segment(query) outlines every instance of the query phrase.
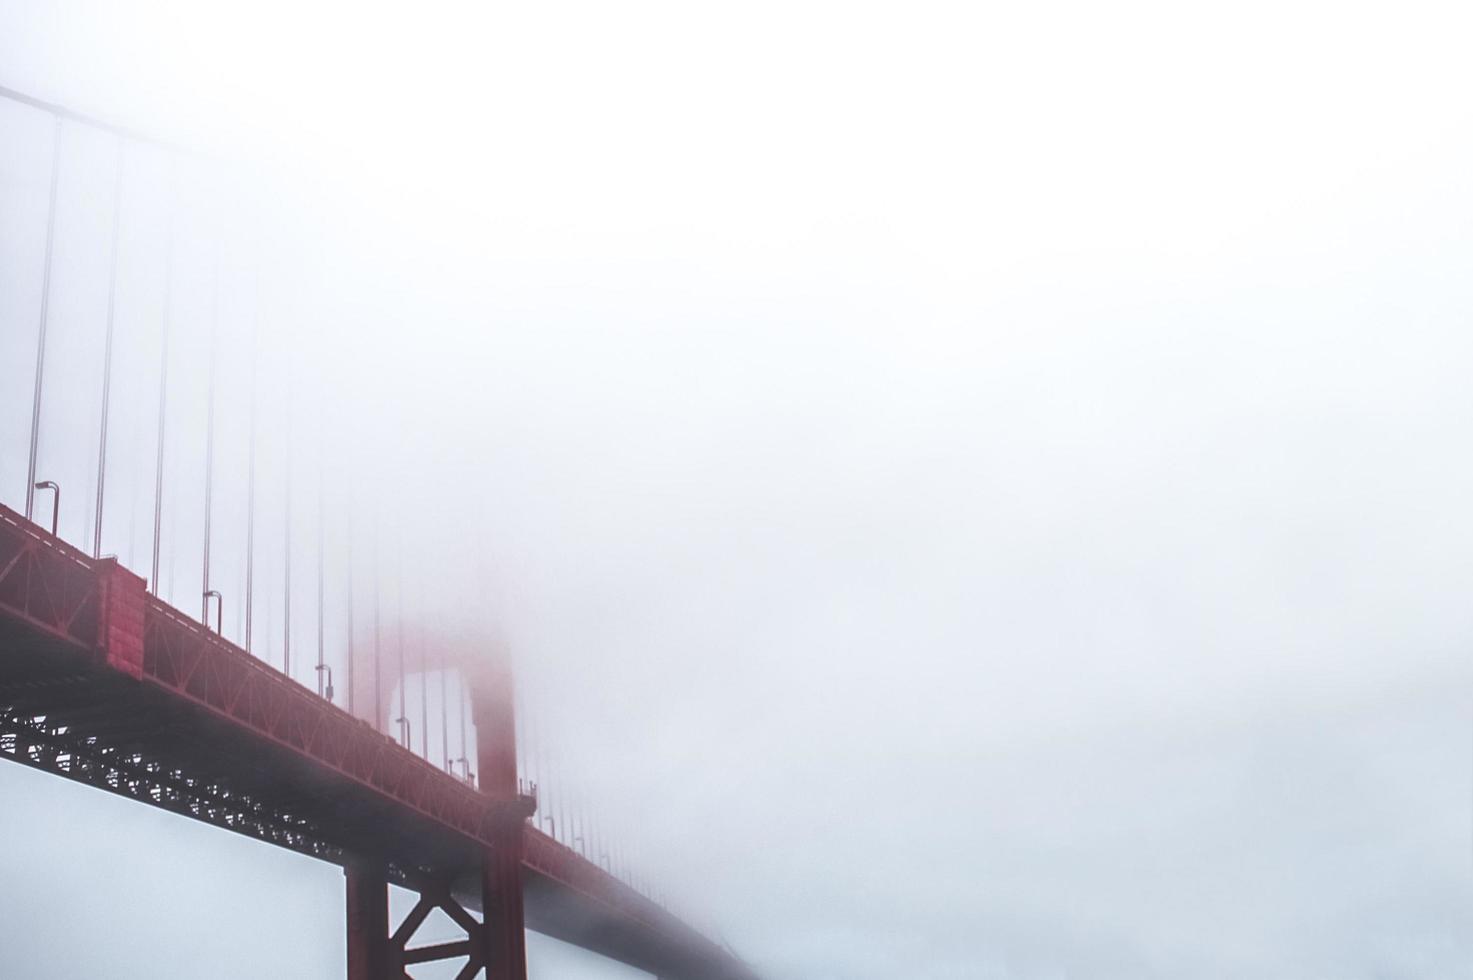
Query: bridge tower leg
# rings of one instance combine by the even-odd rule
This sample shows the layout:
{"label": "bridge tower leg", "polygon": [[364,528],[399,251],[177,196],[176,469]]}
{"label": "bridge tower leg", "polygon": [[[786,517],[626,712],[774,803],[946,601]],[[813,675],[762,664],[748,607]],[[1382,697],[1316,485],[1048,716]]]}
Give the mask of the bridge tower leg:
{"label": "bridge tower leg", "polygon": [[[483,918],[479,923],[453,896],[447,880],[417,879],[401,883],[416,896],[416,903],[399,924],[391,930],[388,874],[384,864],[360,859],[351,860],[344,869],[347,881],[347,980],[404,980],[409,965],[439,961],[465,959],[456,980],[469,980],[483,975],[488,980],[525,980],[525,948],[521,914],[521,893],[518,880],[520,856],[488,851],[482,871]],[[464,931],[465,938],[416,946],[411,945],[427,919],[438,908]],[[518,885],[507,887],[508,877]]]}
{"label": "bridge tower leg", "polygon": [[[466,956],[467,962],[458,977],[477,977],[483,969],[485,980],[527,980],[524,907],[521,875],[524,822],[533,805],[530,796],[524,796],[517,769],[516,725],[512,676],[505,656],[487,658],[467,668],[467,680],[475,729],[477,789],[495,799],[519,804],[490,835],[491,845],[483,850],[480,873],[481,921],[477,922],[454,900],[445,881],[395,880],[419,895],[417,905],[397,928],[392,928],[388,905],[389,873],[384,862],[356,857],[345,865],[347,909],[347,980],[401,980],[407,965]],[[464,928],[465,940],[413,948],[409,945],[426,916],[437,906]],[[381,718],[387,705],[377,703],[370,693],[367,701]]]}
{"label": "bridge tower leg", "polygon": [[487,980],[527,980],[523,902],[520,877],[520,853],[508,847],[486,852],[482,870],[482,899],[484,911],[482,937]]}
{"label": "bridge tower leg", "polygon": [[[525,934],[521,869],[523,824],[520,819],[500,829],[496,846],[484,852],[482,871],[486,980],[526,980]],[[503,657],[478,669],[471,683],[471,699],[476,736],[478,781],[480,792],[509,801],[519,797],[521,790],[518,780],[513,687],[510,668]]]}
{"label": "bridge tower leg", "polygon": [[347,980],[390,980],[392,964],[389,924],[388,883],[386,868],[382,864],[369,861],[352,861],[346,866]]}

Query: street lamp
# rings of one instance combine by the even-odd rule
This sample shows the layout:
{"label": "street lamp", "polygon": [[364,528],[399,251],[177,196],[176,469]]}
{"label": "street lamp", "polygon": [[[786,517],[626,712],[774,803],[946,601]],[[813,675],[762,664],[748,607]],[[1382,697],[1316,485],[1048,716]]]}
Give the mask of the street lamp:
{"label": "street lamp", "polygon": [[54,538],[57,534],[59,509],[60,487],[55,481],[45,480],[34,483],[35,490],[48,489],[54,492],[51,528],[51,533]]}
{"label": "street lamp", "polygon": [[223,600],[220,591],[212,589],[203,591],[204,608],[203,606],[204,620],[204,624],[208,629],[208,610],[210,597],[213,597],[216,601],[216,609],[217,613],[216,630],[218,636],[222,633],[221,627]]}

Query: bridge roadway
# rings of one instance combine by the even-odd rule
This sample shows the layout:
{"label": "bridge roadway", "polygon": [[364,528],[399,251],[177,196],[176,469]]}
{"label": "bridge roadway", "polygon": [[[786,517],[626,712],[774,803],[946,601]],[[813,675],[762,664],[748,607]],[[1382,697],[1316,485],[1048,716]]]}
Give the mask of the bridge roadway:
{"label": "bridge roadway", "polygon": [[[461,976],[516,976],[489,965],[506,952],[480,923],[464,911],[491,904],[507,914],[519,953],[524,908],[525,926],[670,980],[756,980],[736,956],[528,821],[536,800],[515,793],[487,794],[448,774],[146,592],[143,581],[111,559],[93,559],[0,505],[0,756],[342,866],[348,873],[349,977],[403,977],[405,965],[437,958],[466,958]],[[420,892],[419,922],[437,904],[467,929],[466,942],[409,948],[417,922],[406,923],[390,938],[369,936],[369,968],[353,962],[366,915],[370,932],[388,928],[384,881],[396,882]],[[510,861],[511,906],[495,890],[493,866]],[[478,710],[478,741],[486,754],[482,719]],[[363,880],[371,886],[364,906]]]}

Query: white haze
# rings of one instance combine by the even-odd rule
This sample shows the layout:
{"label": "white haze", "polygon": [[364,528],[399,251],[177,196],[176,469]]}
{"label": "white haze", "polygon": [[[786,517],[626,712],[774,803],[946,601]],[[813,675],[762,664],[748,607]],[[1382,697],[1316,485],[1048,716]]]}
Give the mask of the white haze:
{"label": "white haze", "polygon": [[[221,358],[215,549],[226,583],[225,632],[238,636],[248,338],[262,322],[263,522],[278,529],[288,458],[312,514],[321,459],[334,570],[365,567],[367,526],[397,556],[411,620],[491,623],[517,657],[534,770],[559,803],[584,808],[685,913],[773,978],[1457,978],[1473,969],[1473,582],[1473,330],[1473,65],[1465,53],[1473,22],[1459,3],[1087,4],[208,4],[0,0],[0,83],[203,150],[178,167],[171,482],[177,604],[196,613],[207,324],[218,315]],[[7,766],[0,807],[0,968],[35,977],[332,977],[342,974],[341,876],[309,861]],[[63,535],[88,549],[114,143],[66,129],[42,469],[64,484]],[[120,239],[119,353],[105,546],[146,574],[168,158],[134,147]],[[51,128],[35,111],[0,102],[0,503],[23,498]],[[631,971],[543,941],[533,946],[533,978],[622,977]],[[262,600],[262,655],[279,657],[280,625]],[[310,518],[292,540],[306,579],[315,553]],[[280,593],[277,529],[258,584]]]}

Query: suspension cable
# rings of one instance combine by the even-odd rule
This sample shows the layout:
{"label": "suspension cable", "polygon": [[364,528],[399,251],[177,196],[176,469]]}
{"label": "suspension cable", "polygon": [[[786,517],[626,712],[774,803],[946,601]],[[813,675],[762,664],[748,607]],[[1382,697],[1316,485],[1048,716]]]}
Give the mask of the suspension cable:
{"label": "suspension cable", "polygon": [[289,359],[285,367],[286,380],[286,415],[284,428],[284,551],[283,555],[284,563],[283,673],[291,678],[291,618],[292,596],[291,576],[292,568],[292,512],[293,490],[292,477],[293,451],[292,428],[294,409],[294,378]]}
{"label": "suspension cable", "polygon": [[514,753],[518,787],[518,793],[524,791],[522,785],[524,781],[530,782],[530,764],[528,760],[525,724],[522,710],[520,688],[513,688],[511,701]]}
{"label": "suspension cable", "polygon": [[[565,827],[565,841],[570,843],[572,839],[568,832],[569,805],[566,779],[564,775],[564,782],[560,784],[557,796],[558,806],[558,823]],[[561,767],[565,761],[560,749],[557,753],[558,763]]]}
{"label": "suspension cable", "polygon": [[249,654],[252,646],[252,628],[255,531],[254,527],[256,486],[258,369],[261,302],[260,277],[260,245],[258,232],[254,280],[253,313],[249,399],[247,503],[244,627],[244,647]]}
{"label": "suspension cable", "polygon": [[109,261],[109,286],[106,316],[99,439],[93,547],[93,558],[101,558],[101,547],[108,432],[110,394],[113,354],[119,234],[124,156],[124,145],[120,139],[117,145],[116,166]]}
{"label": "suspension cable", "polygon": [[404,612],[403,597],[404,589],[402,529],[396,537],[396,601],[397,619],[396,630],[399,677],[399,722],[406,747],[412,751],[409,741],[409,733],[407,729],[406,698],[406,680],[404,638]]}
{"label": "suspension cable", "polygon": [[212,159],[211,155],[196,149],[161,139],[152,135],[85,114],[61,105],[49,102],[0,85],[0,97],[19,103],[52,115],[59,125],[64,119],[112,134],[120,139],[152,145],[176,155],[182,155],[200,159]]}
{"label": "suspension cable", "polygon": [[373,724],[374,730],[380,730],[379,725],[385,706],[382,689],[382,664],[381,581],[382,577],[379,541],[380,522],[377,505],[375,506],[374,525],[372,535],[374,575],[374,634],[373,645],[374,709]]}
{"label": "suspension cable", "polygon": [[166,249],[163,319],[161,333],[158,409],[156,447],[155,491],[151,575],[150,584],[156,597],[161,594],[159,577],[160,547],[162,524],[163,486],[169,342],[171,333],[174,248],[176,233],[174,214],[177,190],[171,180],[171,198]]}
{"label": "suspension cable", "polygon": [[211,324],[208,354],[203,532],[202,583],[202,621],[208,626],[208,609],[210,593],[212,503],[215,424],[216,378],[218,350],[219,314],[220,240],[223,230],[223,219],[215,243],[214,267],[211,288]]}
{"label": "suspension cable", "polygon": [[355,659],[354,590],[353,521],[353,508],[352,485],[351,480],[349,484],[346,511],[346,530],[347,534],[346,551],[346,595],[347,617],[346,667],[347,685],[347,709],[350,715],[355,715],[355,692],[356,682]]}
{"label": "suspension cable", "polygon": [[317,521],[316,536],[317,558],[317,672],[319,696],[324,694],[325,653],[324,632],[324,533],[325,513],[323,484],[324,480],[324,471],[322,463],[323,449],[323,430],[321,413],[318,417],[317,481]]}
{"label": "suspension cable", "polygon": [[467,729],[467,709],[468,691],[466,683],[466,669],[462,663],[458,676],[460,747],[459,758],[464,767],[464,776],[468,781],[470,772],[469,767]]}
{"label": "suspension cable", "polygon": [[25,494],[25,518],[32,520],[36,479],[46,344],[49,316],[49,304],[61,147],[62,119],[57,115],[54,126],[52,161],[43,266],[42,286],[36,352],[36,364],[30,432],[28,466]]}
{"label": "suspension cable", "polygon": [[443,638],[437,646],[436,655],[440,684],[441,699],[440,704],[440,710],[442,725],[442,746],[445,768],[450,770],[450,753],[448,737],[449,730],[448,723],[449,710],[446,662],[444,643]]}
{"label": "suspension cable", "polygon": [[468,673],[464,650],[459,660],[457,671],[457,694],[459,721],[459,753],[457,759],[462,767],[461,778],[469,784],[474,785],[469,756],[470,741],[468,735],[467,715],[470,696]]}
{"label": "suspension cable", "polygon": [[[426,641],[424,624],[421,617],[416,629],[416,633],[418,637],[421,697],[421,716],[422,750],[423,757],[428,761],[429,757],[428,678],[428,653]],[[423,602],[419,604],[423,609]]]}

